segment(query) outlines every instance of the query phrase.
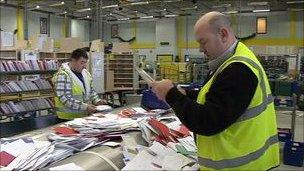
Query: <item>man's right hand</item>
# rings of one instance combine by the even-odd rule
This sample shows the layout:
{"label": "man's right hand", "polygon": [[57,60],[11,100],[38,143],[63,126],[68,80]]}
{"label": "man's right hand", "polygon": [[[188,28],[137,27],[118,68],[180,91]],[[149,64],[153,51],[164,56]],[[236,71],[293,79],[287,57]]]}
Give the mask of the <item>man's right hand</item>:
{"label": "man's right hand", "polygon": [[87,108],[87,112],[90,114],[97,112],[96,111],[96,106],[89,104]]}

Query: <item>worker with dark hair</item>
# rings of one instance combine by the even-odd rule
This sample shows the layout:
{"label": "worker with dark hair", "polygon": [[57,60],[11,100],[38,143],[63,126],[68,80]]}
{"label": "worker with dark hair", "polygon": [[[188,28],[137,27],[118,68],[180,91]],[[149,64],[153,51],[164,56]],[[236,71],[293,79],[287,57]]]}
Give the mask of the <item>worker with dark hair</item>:
{"label": "worker with dark hair", "polygon": [[82,49],[77,49],[72,52],[71,57],[69,62],[63,63],[58,72],[54,75],[53,80],[56,95],[55,99],[55,103],[57,115],[59,119],[63,119],[68,120],[75,118],[83,117],[89,114],[96,112],[96,105],[100,105],[105,104],[105,101],[101,100],[96,93],[93,88],[92,83],[92,78],[90,74],[86,69],[87,62],[88,58],[87,52]]}

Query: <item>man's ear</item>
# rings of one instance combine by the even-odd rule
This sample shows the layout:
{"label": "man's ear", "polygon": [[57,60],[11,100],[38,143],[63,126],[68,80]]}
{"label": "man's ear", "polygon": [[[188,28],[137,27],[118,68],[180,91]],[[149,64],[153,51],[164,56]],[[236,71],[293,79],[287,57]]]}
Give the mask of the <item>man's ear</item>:
{"label": "man's ear", "polygon": [[220,30],[220,34],[222,42],[225,43],[228,41],[228,30],[225,28],[221,28]]}

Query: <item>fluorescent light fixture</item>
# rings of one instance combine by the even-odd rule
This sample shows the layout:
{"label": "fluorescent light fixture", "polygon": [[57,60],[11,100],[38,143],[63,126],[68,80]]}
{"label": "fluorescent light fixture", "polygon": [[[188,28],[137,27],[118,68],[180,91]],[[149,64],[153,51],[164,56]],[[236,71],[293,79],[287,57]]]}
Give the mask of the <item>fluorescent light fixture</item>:
{"label": "fluorescent light fixture", "polygon": [[247,4],[250,6],[263,6],[268,5],[268,2],[267,1],[264,1],[260,2],[251,2]]}
{"label": "fluorescent light fixture", "polygon": [[173,17],[177,17],[177,15],[173,14],[169,15],[166,15],[164,16],[168,18]]}
{"label": "fluorescent light fixture", "polygon": [[304,1],[289,1],[285,3],[289,4],[293,4],[304,3]]}
{"label": "fluorescent light fixture", "polygon": [[37,4],[36,9],[39,9],[41,7],[38,5]]}
{"label": "fluorescent light fixture", "polygon": [[138,5],[149,4],[149,2],[147,1],[143,1],[145,2],[134,2],[130,4],[132,5]]}
{"label": "fluorescent light fixture", "polygon": [[117,20],[121,21],[125,21],[131,19],[129,18],[121,18]]}
{"label": "fluorescent light fixture", "polygon": [[54,7],[59,6],[61,6],[65,4],[65,2],[64,1],[60,1],[62,2],[52,4],[48,6]]}
{"label": "fluorescent light fixture", "polygon": [[88,16],[87,14],[86,18],[90,18],[89,14]]}
{"label": "fluorescent light fixture", "polygon": [[163,11],[166,11],[168,9],[164,8]]}
{"label": "fluorescent light fixture", "polygon": [[81,12],[90,11],[92,9],[90,8],[86,8],[82,9],[76,10],[76,12]]}
{"label": "fluorescent light fixture", "polygon": [[114,14],[110,13],[109,13],[110,16]]}
{"label": "fluorescent light fixture", "polygon": [[224,12],[222,13],[229,14],[235,14],[239,12],[237,11],[233,10],[235,11],[230,11]]}
{"label": "fluorescent light fixture", "polygon": [[111,8],[119,7],[118,6],[116,3],[115,5],[103,6],[102,9]]}
{"label": "fluorescent light fixture", "polygon": [[62,12],[65,14],[67,14],[67,11]]}
{"label": "fluorescent light fixture", "polygon": [[258,10],[254,10],[252,11],[256,13],[261,12],[269,12],[271,10],[269,9],[262,9]]}
{"label": "fluorescent light fixture", "polygon": [[144,16],[139,18],[143,19],[150,19],[155,17],[152,16]]}
{"label": "fluorescent light fixture", "polygon": [[6,0],[1,0],[1,2],[4,2]]}

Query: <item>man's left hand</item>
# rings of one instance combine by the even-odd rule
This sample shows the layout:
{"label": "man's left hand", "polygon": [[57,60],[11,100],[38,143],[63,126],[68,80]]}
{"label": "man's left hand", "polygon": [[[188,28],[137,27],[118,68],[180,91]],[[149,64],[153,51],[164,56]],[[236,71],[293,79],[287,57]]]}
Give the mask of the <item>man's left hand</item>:
{"label": "man's left hand", "polygon": [[107,103],[107,101],[105,100],[101,100],[96,103],[97,107],[99,105],[106,105]]}
{"label": "man's left hand", "polygon": [[159,99],[164,101],[166,100],[166,96],[170,89],[174,87],[174,86],[172,81],[168,79],[164,79],[160,81],[153,82],[151,86],[152,88],[152,90],[156,95]]}

